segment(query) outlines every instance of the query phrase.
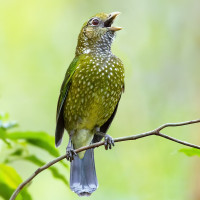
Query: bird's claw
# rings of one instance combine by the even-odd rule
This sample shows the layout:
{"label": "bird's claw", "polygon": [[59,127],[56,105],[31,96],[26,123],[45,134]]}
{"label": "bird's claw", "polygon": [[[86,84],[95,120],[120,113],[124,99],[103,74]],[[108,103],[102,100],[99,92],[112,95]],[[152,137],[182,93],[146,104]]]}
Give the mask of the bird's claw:
{"label": "bird's claw", "polygon": [[104,145],[106,150],[108,150],[108,148],[111,149],[112,147],[113,145],[114,147],[114,139],[110,136],[106,134],[104,137]]}
{"label": "bird's claw", "polygon": [[71,162],[72,162],[73,159],[74,161],[74,156],[77,156],[77,154],[74,149],[70,148],[67,148],[66,155],[67,153],[66,159]]}

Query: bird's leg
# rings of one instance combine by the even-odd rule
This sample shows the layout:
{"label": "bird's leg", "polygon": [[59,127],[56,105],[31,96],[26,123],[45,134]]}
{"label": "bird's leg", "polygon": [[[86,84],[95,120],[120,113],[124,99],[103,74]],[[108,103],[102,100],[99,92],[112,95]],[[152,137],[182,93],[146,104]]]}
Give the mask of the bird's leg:
{"label": "bird's leg", "polygon": [[108,150],[108,148],[111,149],[112,147],[113,145],[114,147],[114,139],[109,135],[102,132],[101,132],[99,127],[97,127],[96,130],[96,134],[100,136],[103,136],[104,138],[104,145],[106,150]]}
{"label": "bird's leg", "polygon": [[77,156],[77,154],[73,148],[72,146],[72,142],[71,138],[73,134],[73,132],[70,133],[69,141],[67,146],[66,151],[67,157],[66,155],[67,160],[71,162],[73,159],[74,161],[74,156]]}

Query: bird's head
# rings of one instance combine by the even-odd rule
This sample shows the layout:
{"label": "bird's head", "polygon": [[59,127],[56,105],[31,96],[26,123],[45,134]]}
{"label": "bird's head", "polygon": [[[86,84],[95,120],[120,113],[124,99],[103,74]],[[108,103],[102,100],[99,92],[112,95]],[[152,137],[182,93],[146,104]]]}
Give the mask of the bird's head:
{"label": "bird's head", "polygon": [[76,55],[85,54],[87,54],[93,51],[105,51],[110,50],[111,45],[116,31],[118,31],[122,29],[121,27],[116,27],[112,26],[113,23],[115,19],[120,13],[118,12],[113,12],[109,14],[103,13],[99,13],[92,17],[86,22],[84,24],[79,35],[77,47],[76,51]]}

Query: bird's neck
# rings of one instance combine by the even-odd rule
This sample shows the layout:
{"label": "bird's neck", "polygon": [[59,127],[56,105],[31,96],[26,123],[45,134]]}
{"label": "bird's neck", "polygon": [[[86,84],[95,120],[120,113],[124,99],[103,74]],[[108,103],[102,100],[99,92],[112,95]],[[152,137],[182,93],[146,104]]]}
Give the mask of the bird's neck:
{"label": "bird's neck", "polygon": [[90,54],[99,55],[97,54],[103,55],[107,55],[112,54],[111,50],[111,46],[113,39],[106,35],[105,36],[101,38],[98,40],[92,40],[85,38],[79,38],[78,44],[76,50],[76,56],[78,56],[82,54]]}

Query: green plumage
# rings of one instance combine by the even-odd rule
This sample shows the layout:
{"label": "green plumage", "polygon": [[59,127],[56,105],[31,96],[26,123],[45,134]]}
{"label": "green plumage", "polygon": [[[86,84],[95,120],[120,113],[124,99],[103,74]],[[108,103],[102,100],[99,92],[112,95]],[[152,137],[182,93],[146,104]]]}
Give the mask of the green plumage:
{"label": "green plumage", "polygon": [[86,145],[87,145],[91,142],[92,138],[90,137],[83,137],[78,134],[82,134],[80,130],[89,130],[87,134],[94,134],[94,127],[100,127],[109,119],[113,112],[120,98],[122,90],[124,83],[124,73],[123,66],[120,60],[114,56],[100,58],[100,57],[93,55],[81,55],[81,62],[77,62],[76,70],[73,75],[71,79],[71,84],[64,106],[64,117],[65,127],[69,133],[74,130],[76,130],[72,137],[72,141],[76,149]]}
{"label": "green plumage", "polygon": [[[112,115],[120,99],[124,86],[124,68],[121,60],[112,54],[111,49],[111,45],[115,32],[116,31],[108,31],[108,27],[97,28],[92,26],[88,26],[85,22],[80,34],[76,51],[76,56],[68,69],[63,83],[61,89],[60,96],[58,101],[57,116],[57,123],[64,124],[64,127],[72,137],[72,142],[75,149],[90,144],[96,132],[97,127],[102,127],[109,119]],[[107,14],[102,13],[95,16],[104,21],[108,18]],[[84,152],[79,153],[79,157],[83,159]],[[57,142],[61,139],[58,133]]]}

